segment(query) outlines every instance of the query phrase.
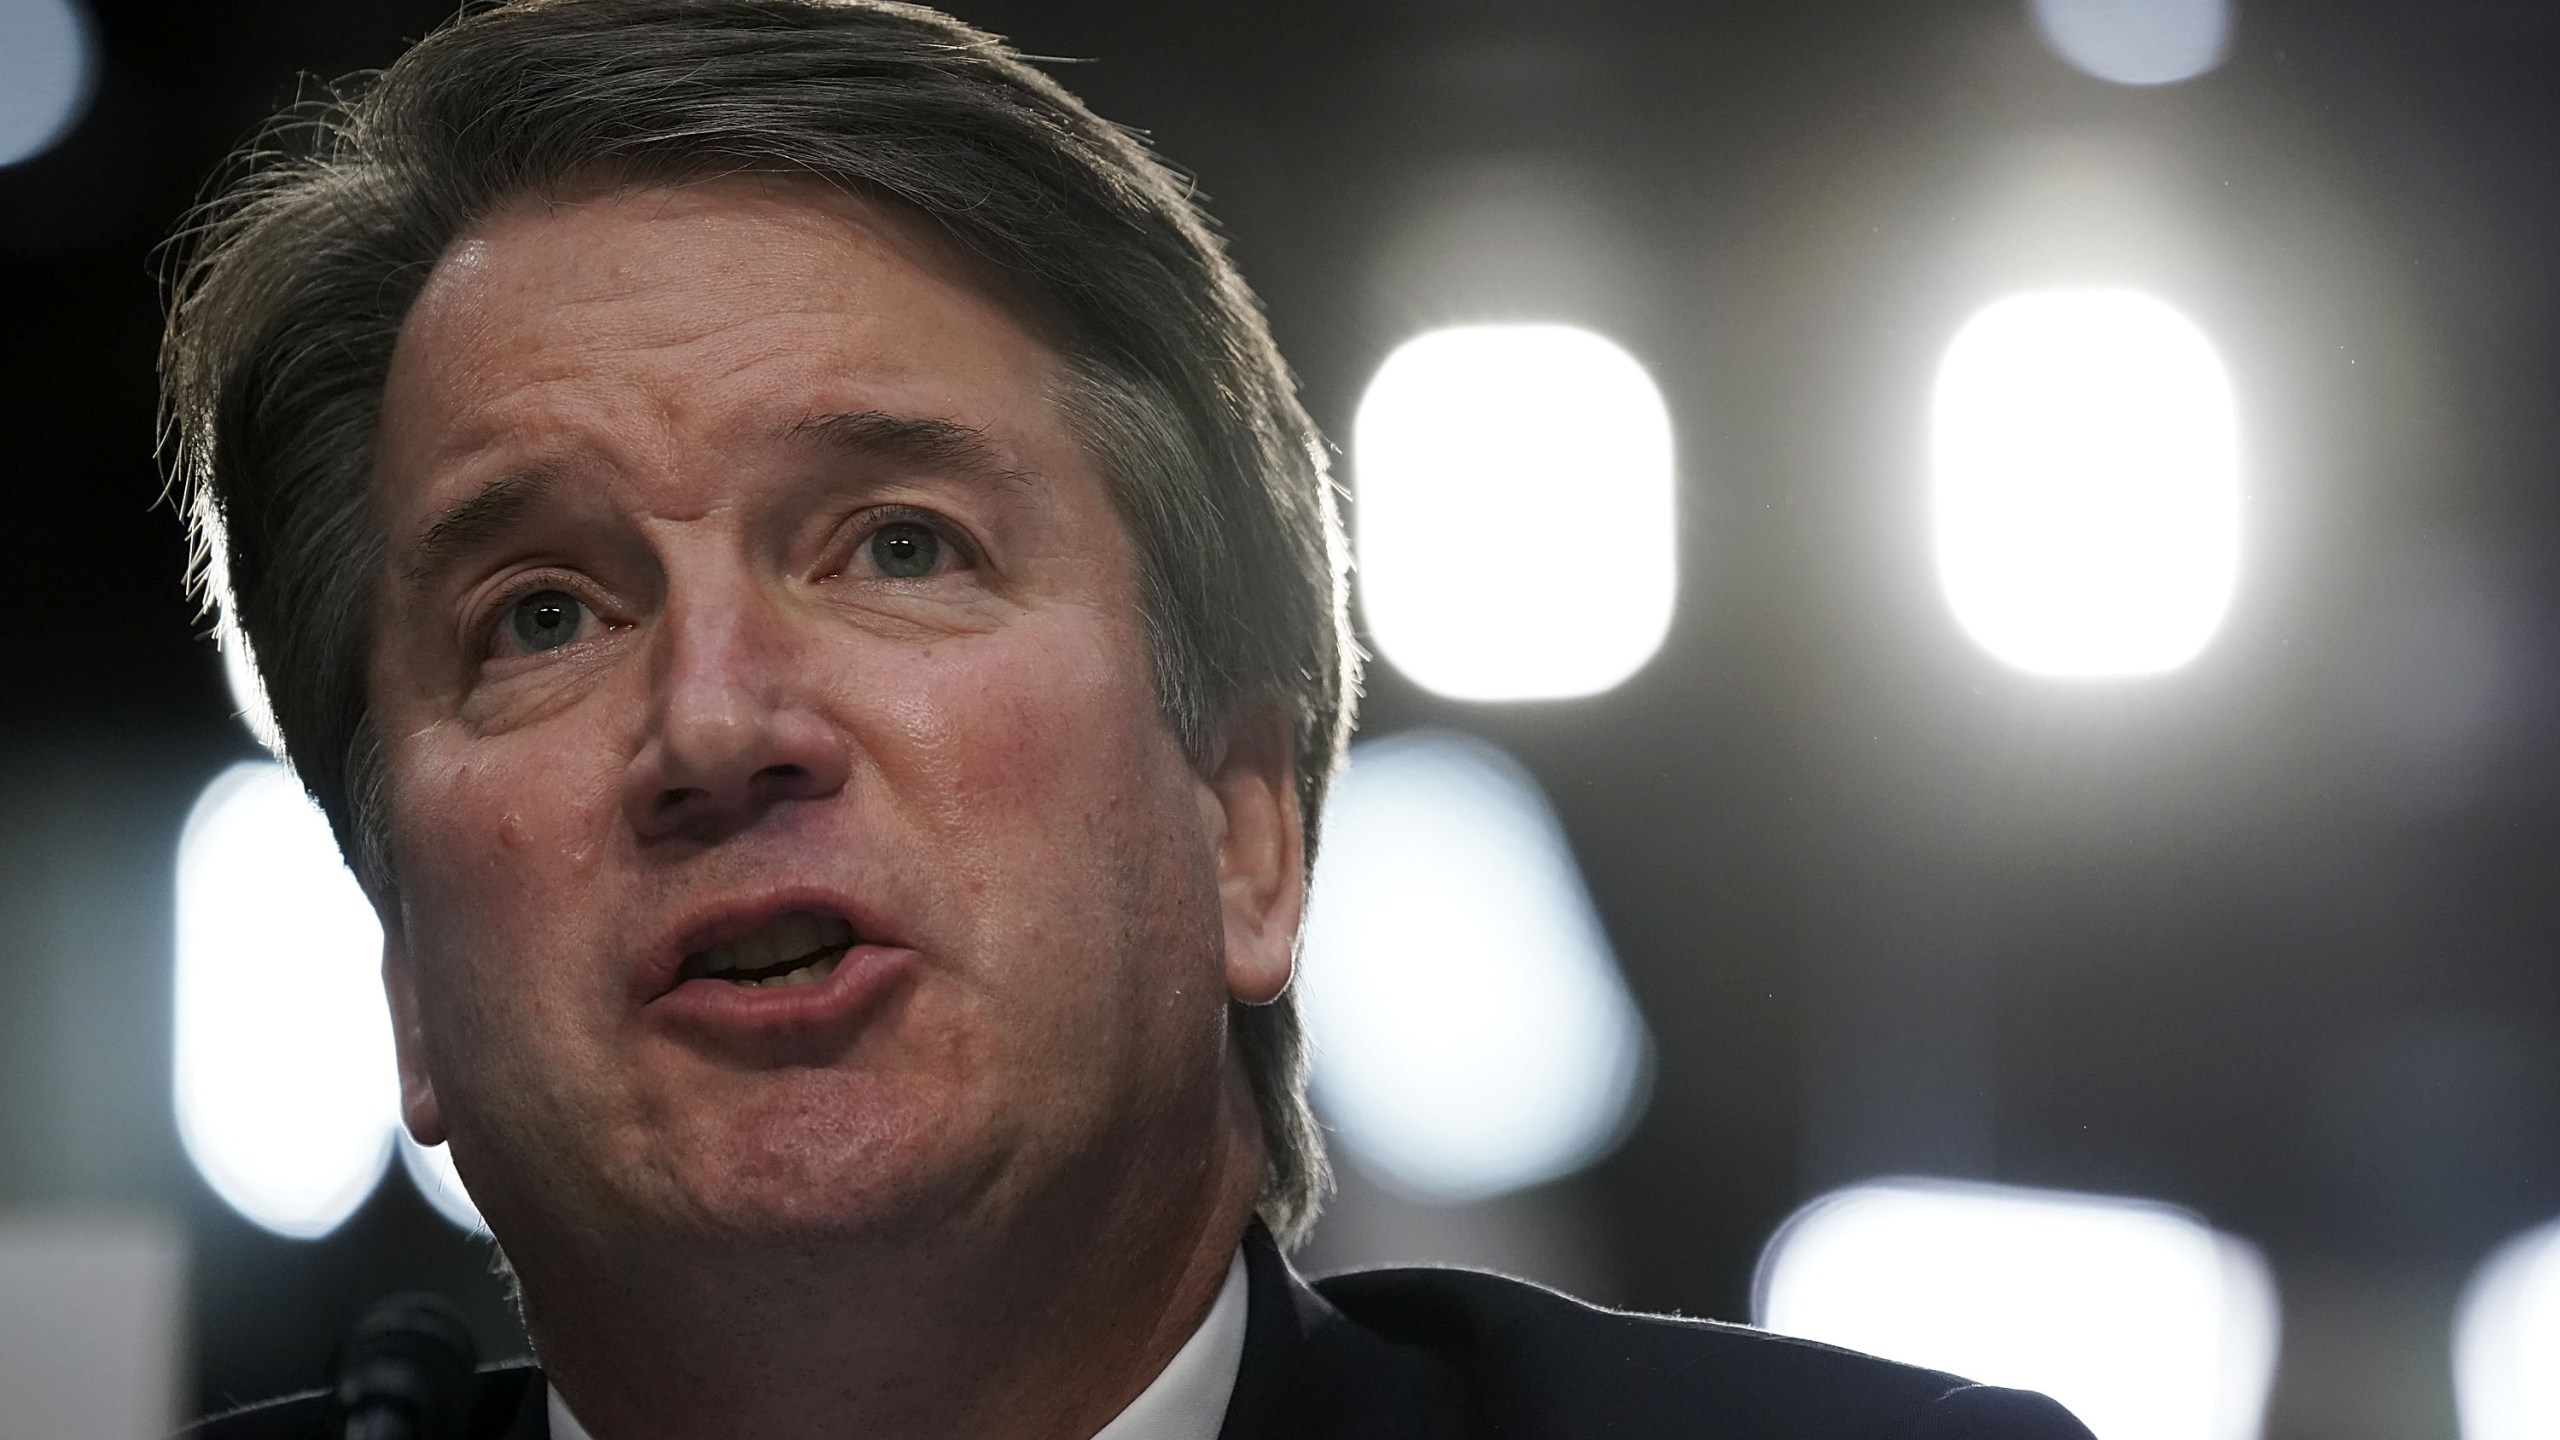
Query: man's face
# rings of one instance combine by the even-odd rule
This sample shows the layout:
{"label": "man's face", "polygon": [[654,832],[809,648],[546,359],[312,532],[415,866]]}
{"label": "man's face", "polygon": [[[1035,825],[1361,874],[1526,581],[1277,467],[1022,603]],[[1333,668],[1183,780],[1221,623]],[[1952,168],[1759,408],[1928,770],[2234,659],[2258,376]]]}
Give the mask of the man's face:
{"label": "man's face", "polygon": [[410,1122],[428,1140],[447,1133],[472,1191],[522,1263],[545,1233],[572,1245],[645,1234],[733,1239],[903,1233],[1039,1211],[1128,1187],[1133,1163],[1204,1173],[1235,1096],[1224,1026],[1229,995],[1266,1000],[1284,984],[1298,894],[1285,745],[1250,745],[1205,776],[1188,764],[1154,699],[1131,540],[1063,413],[1056,352],[913,221],[810,186],[733,180],[505,209],[450,249],[405,324],[386,390],[374,496],[389,542],[370,686],[387,757],[399,909],[387,954]]}

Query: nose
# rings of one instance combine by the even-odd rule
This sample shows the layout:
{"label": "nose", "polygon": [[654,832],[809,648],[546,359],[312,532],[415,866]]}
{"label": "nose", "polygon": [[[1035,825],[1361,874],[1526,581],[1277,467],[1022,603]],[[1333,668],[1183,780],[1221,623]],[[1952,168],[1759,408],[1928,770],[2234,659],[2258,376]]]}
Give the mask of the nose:
{"label": "nose", "polygon": [[748,828],[782,805],[827,797],[842,790],[850,769],[849,742],[819,703],[812,658],[794,644],[783,616],[747,583],[718,593],[669,600],[653,643],[650,727],[630,767],[624,803],[631,828],[645,841],[680,838],[709,843]]}

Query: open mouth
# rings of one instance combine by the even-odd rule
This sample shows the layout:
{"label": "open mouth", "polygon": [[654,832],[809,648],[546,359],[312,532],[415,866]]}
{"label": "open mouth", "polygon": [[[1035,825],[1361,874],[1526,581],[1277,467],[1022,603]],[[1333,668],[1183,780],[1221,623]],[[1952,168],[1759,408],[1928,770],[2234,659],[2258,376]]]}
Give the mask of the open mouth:
{"label": "open mouth", "polygon": [[686,954],[678,974],[678,983],[694,979],[714,979],[746,987],[767,988],[812,984],[827,978],[859,937],[851,924],[838,916],[796,909],[776,917],[742,937]]}

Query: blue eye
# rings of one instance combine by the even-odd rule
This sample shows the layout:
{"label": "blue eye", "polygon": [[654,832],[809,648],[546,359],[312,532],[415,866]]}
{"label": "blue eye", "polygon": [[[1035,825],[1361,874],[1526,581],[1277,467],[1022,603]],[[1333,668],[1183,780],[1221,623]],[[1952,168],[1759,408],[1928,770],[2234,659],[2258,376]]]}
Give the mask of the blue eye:
{"label": "blue eye", "polygon": [[517,644],[525,651],[537,652],[559,647],[579,638],[587,608],[573,596],[558,590],[542,590],[529,595],[516,602],[509,612],[508,626]]}
{"label": "blue eye", "polygon": [[881,575],[893,578],[918,578],[932,574],[941,560],[942,541],[928,526],[912,522],[893,522],[876,531],[867,543],[873,563]]}

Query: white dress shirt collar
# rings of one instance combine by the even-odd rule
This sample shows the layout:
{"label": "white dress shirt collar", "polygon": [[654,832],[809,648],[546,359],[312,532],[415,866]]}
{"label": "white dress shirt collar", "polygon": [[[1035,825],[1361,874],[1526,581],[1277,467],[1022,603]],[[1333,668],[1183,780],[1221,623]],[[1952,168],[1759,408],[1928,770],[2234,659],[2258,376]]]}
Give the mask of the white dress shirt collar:
{"label": "white dress shirt collar", "polygon": [[[1223,1286],[1207,1317],[1146,1389],[1095,1435],[1092,1440],[1217,1440],[1241,1364],[1247,1325],[1248,1281],[1241,1249],[1231,1260]],[[553,1440],[591,1440],[555,1389],[548,1394],[549,1428]]]}

